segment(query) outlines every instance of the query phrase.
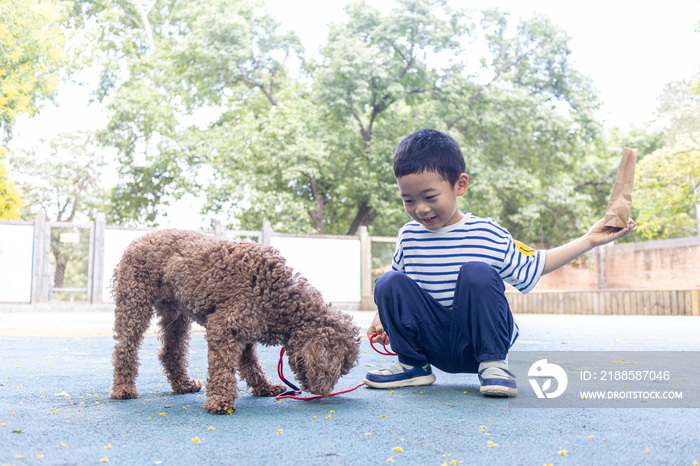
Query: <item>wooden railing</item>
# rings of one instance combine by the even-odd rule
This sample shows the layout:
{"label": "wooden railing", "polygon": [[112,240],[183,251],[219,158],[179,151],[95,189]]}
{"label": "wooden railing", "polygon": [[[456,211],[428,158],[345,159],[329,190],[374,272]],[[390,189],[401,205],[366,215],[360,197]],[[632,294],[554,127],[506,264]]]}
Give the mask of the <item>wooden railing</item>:
{"label": "wooden railing", "polygon": [[524,295],[514,291],[508,291],[506,295],[513,313],[543,314],[583,314],[606,315],[673,315],[700,316],[700,289],[679,289],[677,290],[616,290],[534,291]]}

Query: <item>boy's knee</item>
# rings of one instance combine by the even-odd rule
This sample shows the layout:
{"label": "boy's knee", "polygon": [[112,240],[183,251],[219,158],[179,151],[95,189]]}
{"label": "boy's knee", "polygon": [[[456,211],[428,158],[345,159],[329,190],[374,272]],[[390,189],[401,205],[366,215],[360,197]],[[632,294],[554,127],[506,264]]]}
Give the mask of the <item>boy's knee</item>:
{"label": "boy's knee", "polygon": [[485,287],[491,285],[494,281],[500,284],[502,280],[495,268],[488,264],[483,262],[472,261],[464,264],[460,267],[459,280],[464,280],[472,286],[477,287]]}
{"label": "boy's knee", "polygon": [[390,270],[379,277],[375,282],[374,293],[375,297],[385,293],[389,293],[397,287],[399,283],[405,282],[405,279],[409,279],[404,273],[393,270]]}

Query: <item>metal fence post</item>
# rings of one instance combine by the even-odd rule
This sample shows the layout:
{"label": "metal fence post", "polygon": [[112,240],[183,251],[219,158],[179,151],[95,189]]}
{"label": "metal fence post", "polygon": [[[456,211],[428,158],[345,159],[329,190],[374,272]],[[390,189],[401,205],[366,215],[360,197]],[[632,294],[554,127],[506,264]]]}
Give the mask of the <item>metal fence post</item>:
{"label": "metal fence post", "polygon": [[94,243],[92,247],[93,254],[91,258],[92,262],[92,289],[90,293],[90,302],[93,304],[103,304],[104,270],[105,238],[106,223],[105,214],[101,212],[97,214],[95,222],[93,239]]}

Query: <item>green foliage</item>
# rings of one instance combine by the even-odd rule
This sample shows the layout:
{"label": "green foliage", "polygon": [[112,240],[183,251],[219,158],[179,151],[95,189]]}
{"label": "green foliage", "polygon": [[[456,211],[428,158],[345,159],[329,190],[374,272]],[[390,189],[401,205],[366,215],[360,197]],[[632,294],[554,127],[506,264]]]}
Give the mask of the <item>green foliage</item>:
{"label": "green foliage", "polygon": [[[94,46],[87,62],[101,66],[101,81],[97,96],[106,103],[112,115],[109,125],[99,136],[102,143],[117,148],[120,162],[120,182],[113,191],[109,218],[116,223],[154,223],[169,201],[188,192],[199,193],[198,170],[204,167],[221,178],[228,172],[229,164],[239,158],[239,147],[221,145],[217,138],[228,140],[240,130],[234,126],[240,115],[264,115],[277,102],[276,95],[284,86],[286,69],[283,63],[301,46],[294,36],[277,33],[278,25],[269,15],[260,15],[251,3],[238,0],[191,0],[173,1],[159,0],[150,4],[96,0],[78,3],[79,17],[85,25],[95,24],[86,36]],[[233,180],[227,179],[223,185],[207,187],[208,196],[221,192]],[[229,195],[223,194],[210,205],[225,204]]]}
{"label": "green foliage", "polygon": [[[170,201],[187,193],[207,198],[205,211],[226,215],[230,227],[258,228],[266,217],[277,231],[355,234],[360,225],[368,225],[372,234],[392,236],[407,219],[399,200],[391,166],[395,146],[408,134],[425,126],[449,132],[459,141],[466,158],[471,185],[461,207],[477,215],[495,217],[520,240],[544,246],[556,245],[584,233],[604,212],[623,145],[638,147],[643,158],[665,144],[662,134],[644,131],[602,133],[593,115],[599,104],[590,80],[571,67],[568,35],[545,17],[516,20],[499,10],[465,11],[444,1],[398,0],[393,11],[383,14],[365,0],[347,5],[347,21],[333,25],[319,56],[307,61],[296,35],[280,31],[277,21],[248,0],[156,0],[150,3],[103,0],[75,0],[74,24],[85,29],[85,62],[101,66],[101,82],[96,96],[111,110],[110,124],[98,135],[101,143],[118,151],[120,182],[112,191],[107,218],[114,223],[155,223]],[[682,114],[667,113],[677,129],[680,121],[692,126],[693,110]],[[669,87],[668,105],[676,109],[673,93]],[[290,72],[291,64],[300,65],[297,73]]]}
{"label": "green foliage", "polygon": [[94,135],[86,132],[71,134],[61,134],[43,145],[29,150],[14,151],[10,155],[10,164],[18,185],[24,194],[26,204],[22,210],[22,219],[33,219],[37,211],[42,210],[51,221],[60,222],[94,219],[97,213],[104,210],[105,193],[101,185],[100,177],[105,166],[104,152],[98,148]]}
{"label": "green foliage", "polygon": [[4,148],[0,147],[0,219],[7,220],[16,220],[20,218],[20,208],[24,203],[23,199],[14,182],[9,176],[3,160],[6,156]]}
{"label": "green foliage", "polygon": [[19,114],[34,115],[40,108],[39,104],[41,100],[53,96],[59,81],[59,69],[64,57],[63,47],[65,38],[59,28],[61,12],[56,2],[33,0],[3,0],[0,4],[0,131],[4,140],[10,138],[14,122]]}
{"label": "green foliage", "polygon": [[698,204],[700,204],[700,116],[700,96],[693,91],[692,84],[686,81],[678,81],[667,85],[659,99],[658,121],[665,125],[662,137],[652,151],[640,161],[635,177],[635,191],[633,195],[633,213],[639,221],[638,236],[644,240],[651,240],[692,236],[697,234],[699,217]]}
{"label": "green foliage", "polygon": [[638,234],[642,240],[649,240],[693,236],[697,233],[698,207],[700,200],[700,133],[678,135],[674,144],[662,148],[647,156],[638,164],[635,180],[637,184],[634,202],[638,207]]}

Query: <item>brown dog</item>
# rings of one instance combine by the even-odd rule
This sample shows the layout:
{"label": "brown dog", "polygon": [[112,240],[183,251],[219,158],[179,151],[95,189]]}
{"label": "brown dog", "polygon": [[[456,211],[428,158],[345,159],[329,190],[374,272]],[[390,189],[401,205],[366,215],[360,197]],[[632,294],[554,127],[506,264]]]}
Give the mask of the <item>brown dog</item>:
{"label": "brown dog", "polygon": [[237,243],[189,231],[166,230],[147,234],[131,243],[115,270],[112,279],[112,292],[116,304],[114,331],[115,344],[113,355],[114,377],[110,397],[118,400],[138,397],[135,381],[139,366],[138,351],[155,309],[160,319],[162,347],[158,355],[174,391],[184,393],[200,391],[202,384],[187,375],[189,333],[192,320],[205,327],[208,346],[208,370],[206,411],[217,414],[232,413],[239,392],[236,379],[236,370],[255,396],[274,396],[284,391],[285,387],[268,380],[258,360],[255,344],[285,345],[291,367],[304,390],[321,395],[328,395],[338,380],[356,364],[359,356],[359,328],[352,324],[351,317],[324,302],[320,293],[285,264],[285,259],[272,247],[251,243]]}

